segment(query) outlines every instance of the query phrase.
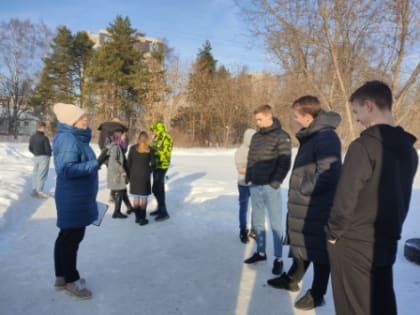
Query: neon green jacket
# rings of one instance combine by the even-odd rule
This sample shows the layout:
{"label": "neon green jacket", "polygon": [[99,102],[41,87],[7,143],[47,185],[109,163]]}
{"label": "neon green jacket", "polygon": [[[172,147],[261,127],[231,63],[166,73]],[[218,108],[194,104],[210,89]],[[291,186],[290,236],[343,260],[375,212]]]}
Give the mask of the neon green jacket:
{"label": "neon green jacket", "polygon": [[172,149],[173,145],[173,141],[170,135],[166,131],[164,126],[162,122],[157,122],[152,125],[151,129],[156,135],[151,144],[151,147],[153,151],[154,157],[154,169],[168,169],[170,162]]}

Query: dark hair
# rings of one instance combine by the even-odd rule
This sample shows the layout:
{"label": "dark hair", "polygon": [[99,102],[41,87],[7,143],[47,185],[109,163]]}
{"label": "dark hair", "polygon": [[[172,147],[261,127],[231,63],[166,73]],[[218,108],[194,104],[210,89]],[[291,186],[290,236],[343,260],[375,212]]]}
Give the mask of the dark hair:
{"label": "dark hair", "polygon": [[38,121],[37,123],[37,127],[38,129],[42,127],[46,127],[46,123],[43,121]]}
{"label": "dark hair", "polygon": [[272,114],[272,108],[271,106],[267,104],[265,104],[258,106],[254,111],[254,115],[259,114],[257,113]]}
{"label": "dark hair", "polygon": [[292,105],[292,108],[297,110],[300,114],[309,114],[314,118],[318,115],[321,110],[321,104],[318,98],[314,96],[309,95],[305,95],[295,100]]}
{"label": "dark hair", "polygon": [[355,91],[353,93],[350,97],[349,101],[352,103],[357,101],[362,103],[367,100],[369,100],[375,103],[379,109],[383,110],[386,109],[391,110],[392,106],[393,99],[392,92],[388,85],[381,81],[375,80],[373,81],[369,81],[364,84]]}

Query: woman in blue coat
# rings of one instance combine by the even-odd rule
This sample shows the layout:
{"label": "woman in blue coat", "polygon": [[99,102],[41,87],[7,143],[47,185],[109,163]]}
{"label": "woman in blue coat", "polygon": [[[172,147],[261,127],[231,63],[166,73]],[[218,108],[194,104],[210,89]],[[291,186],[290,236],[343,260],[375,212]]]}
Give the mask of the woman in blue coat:
{"label": "woman in blue coat", "polygon": [[56,103],[54,107],[54,112],[58,118],[57,133],[53,145],[53,152],[55,168],[57,175],[55,194],[55,200],[57,211],[57,225],[60,230],[55,243],[54,256],[56,280],[55,289],[64,289],[69,293],[77,297],[85,299],[89,298],[93,295],[86,287],[85,280],[81,279],[76,266],[78,247],[84,236],[86,227],[98,218],[96,198],[98,190],[98,163],[94,152],[89,144],[91,137],[91,130],[88,126],[89,120],[83,109],[71,104]]}
{"label": "woman in blue coat", "polygon": [[322,111],[319,100],[313,96],[303,96],[295,101],[292,106],[294,113],[295,120],[301,128],[296,135],[300,145],[294,163],[290,179],[288,197],[288,209],[285,241],[290,247],[290,252],[293,259],[292,265],[287,273],[283,273],[280,277],[268,280],[268,284],[276,288],[292,291],[298,291],[300,282],[310,264],[313,265],[314,275],[311,288],[295,303],[295,307],[299,309],[308,310],[323,304],[329,278],[330,270],[324,228],[327,222],[332,205],[341,169],[341,144],[335,130],[341,119],[338,113]]}

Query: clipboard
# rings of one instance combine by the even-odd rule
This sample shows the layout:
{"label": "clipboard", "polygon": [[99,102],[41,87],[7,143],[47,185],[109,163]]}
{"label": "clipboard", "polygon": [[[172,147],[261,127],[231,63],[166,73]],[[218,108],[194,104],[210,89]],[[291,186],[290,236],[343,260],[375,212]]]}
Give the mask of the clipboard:
{"label": "clipboard", "polygon": [[100,226],[105,215],[109,207],[108,204],[107,204],[97,201],[98,214],[98,218],[94,221],[92,223],[93,225]]}

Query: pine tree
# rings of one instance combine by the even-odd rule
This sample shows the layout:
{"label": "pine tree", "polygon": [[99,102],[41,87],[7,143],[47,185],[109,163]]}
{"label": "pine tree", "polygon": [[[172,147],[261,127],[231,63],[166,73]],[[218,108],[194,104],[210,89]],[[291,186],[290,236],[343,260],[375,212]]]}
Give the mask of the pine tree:
{"label": "pine tree", "polygon": [[85,32],[79,32],[75,37],[67,27],[62,26],[58,28],[57,33],[51,44],[51,54],[44,59],[44,67],[41,74],[40,81],[35,90],[34,96],[32,99],[32,105],[43,107],[47,109],[57,102],[74,103],[83,106],[83,89],[85,78],[84,73],[93,51],[93,42],[90,40]]}
{"label": "pine tree", "polygon": [[88,69],[89,81],[89,91],[96,94],[96,98],[91,101],[97,105],[97,107],[105,120],[115,116],[129,116],[136,111],[139,106],[138,100],[139,88],[138,81],[142,79],[145,69],[143,61],[143,53],[135,48],[137,30],[132,28],[128,17],[117,16],[115,20],[107,29],[110,35],[109,40],[104,43],[96,52],[93,57],[91,65]]}
{"label": "pine tree", "polygon": [[44,59],[44,67],[42,71],[40,81],[35,92],[36,101],[45,105],[50,105],[56,102],[65,102],[70,103],[74,101],[72,74],[72,61],[71,50],[73,38],[70,31],[67,27],[63,26],[58,28],[57,33],[50,46],[51,46],[52,54]]}
{"label": "pine tree", "polygon": [[71,54],[73,58],[73,64],[72,69],[73,75],[73,79],[75,90],[74,89],[75,95],[78,99],[78,103],[83,107],[84,104],[85,94],[86,69],[87,69],[92,57],[93,53],[93,48],[94,44],[89,38],[86,32],[78,32],[74,38],[71,48]]}
{"label": "pine tree", "polygon": [[188,121],[190,122],[190,128],[193,140],[193,141],[198,140],[200,145],[208,144],[209,140],[208,136],[211,128],[212,112],[212,97],[214,94],[214,86],[216,74],[216,68],[217,60],[213,57],[211,43],[207,40],[198,52],[196,60],[193,65],[193,70],[190,75],[188,84],[189,98],[192,105]]}

